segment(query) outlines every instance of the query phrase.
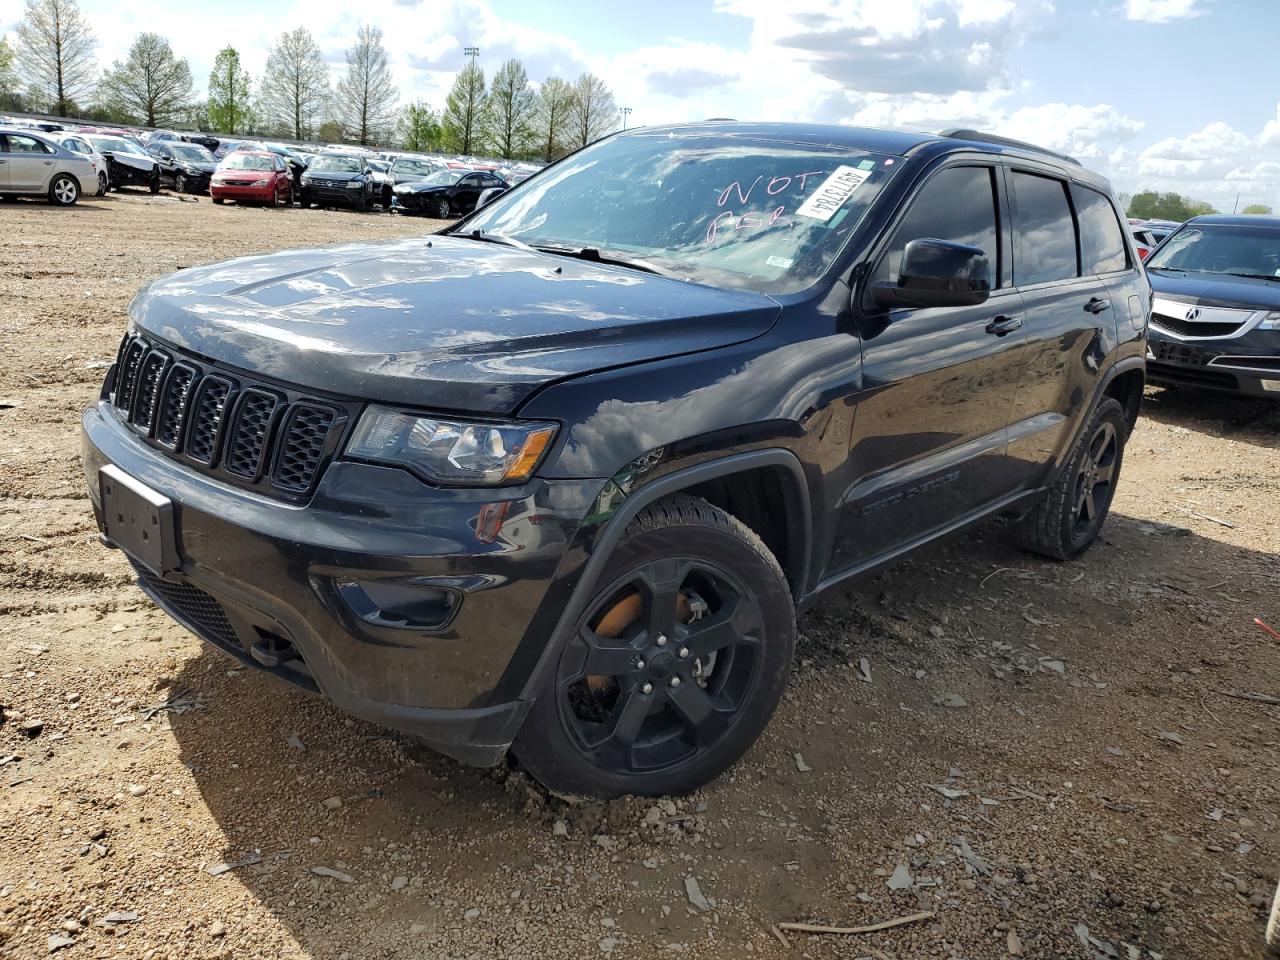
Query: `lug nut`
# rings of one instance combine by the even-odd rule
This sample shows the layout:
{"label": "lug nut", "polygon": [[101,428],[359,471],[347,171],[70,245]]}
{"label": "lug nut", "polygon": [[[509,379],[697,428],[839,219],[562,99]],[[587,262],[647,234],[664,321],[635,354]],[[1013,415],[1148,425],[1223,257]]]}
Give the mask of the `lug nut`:
{"label": "lug nut", "polygon": [[674,688],[680,685],[681,681],[679,676],[673,676],[670,681],[670,686]]}
{"label": "lug nut", "polygon": [[656,645],[660,647],[664,646],[668,643],[668,638],[662,634],[658,634],[655,640]]}
{"label": "lug nut", "polygon": [[653,687],[651,683],[647,682],[642,685],[641,690],[643,694],[649,694],[653,692]]}
{"label": "lug nut", "polygon": [[638,670],[643,670],[645,667],[645,661],[642,659],[638,659],[634,667]]}
{"label": "lug nut", "polygon": [[687,658],[689,655],[689,651],[687,647],[681,647],[678,652],[678,656],[681,658]]}

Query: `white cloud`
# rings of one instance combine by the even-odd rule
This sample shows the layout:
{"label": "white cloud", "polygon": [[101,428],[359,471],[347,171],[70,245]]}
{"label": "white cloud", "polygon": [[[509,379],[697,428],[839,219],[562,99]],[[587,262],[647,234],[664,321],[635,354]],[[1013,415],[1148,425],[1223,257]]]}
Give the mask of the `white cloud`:
{"label": "white cloud", "polygon": [[1238,194],[1241,207],[1255,201],[1280,206],[1280,137],[1276,137],[1278,123],[1274,120],[1265,126],[1260,137],[1254,138],[1221,122],[1211,122],[1201,129],[1183,137],[1168,137],[1150,145],[1139,153],[1126,180],[1126,189],[1153,189],[1179,192],[1198,200],[1206,200],[1223,210],[1232,210]]}
{"label": "white cloud", "polygon": [[1128,20],[1158,23],[1164,23],[1174,20],[1199,16],[1207,12],[1200,6],[1201,0],[1125,0],[1125,15]]}
{"label": "white cloud", "polygon": [[1263,146],[1280,146],[1280,104],[1277,104],[1276,113],[1275,117],[1266,123],[1262,131],[1260,141]]}

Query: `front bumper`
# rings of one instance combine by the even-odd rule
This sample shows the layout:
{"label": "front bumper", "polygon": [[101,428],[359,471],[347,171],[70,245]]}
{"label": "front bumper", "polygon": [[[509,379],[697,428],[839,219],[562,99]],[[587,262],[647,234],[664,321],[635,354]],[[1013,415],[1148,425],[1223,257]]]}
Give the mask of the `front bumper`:
{"label": "front bumper", "polygon": [[1237,337],[1184,339],[1173,336],[1152,324],[1148,336],[1147,378],[1149,382],[1159,385],[1192,387],[1280,401],[1280,331],[1256,329]]}
{"label": "front bumper", "polygon": [[247,200],[259,202],[270,202],[275,197],[275,190],[271,185],[260,187],[230,184],[211,184],[209,188],[211,197],[216,199]]}
{"label": "front bumper", "polygon": [[[199,636],[238,659],[326,697],[350,714],[414,734],[446,754],[477,765],[498,762],[515,736],[530,704],[519,697],[512,661],[519,649],[526,660],[534,624],[548,622],[547,592],[558,580],[562,557],[604,481],[533,481],[519,488],[475,490],[431,488],[398,469],[337,461],[329,466],[308,504],[285,503],[196,473],[143,442],[103,401],[86,410],[82,419],[82,454],[90,496],[101,524],[100,469],[109,463],[174,502],[178,564],[162,576],[140,569],[140,586],[155,602]],[[438,625],[410,628],[363,602],[385,587],[411,583],[414,589],[448,592],[453,599],[451,614]],[[267,665],[253,650],[265,641],[293,650],[297,658]]]}
{"label": "front bumper", "polygon": [[403,193],[393,193],[391,208],[405,214],[421,215],[433,211],[440,198],[438,194],[409,192]]}
{"label": "front bumper", "polygon": [[[185,192],[192,194],[203,194],[209,192],[212,174],[207,173],[187,174],[183,173]],[[176,175],[174,179],[176,181]]]}
{"label": "front bumper", "polygon": [[321,205],[339,205],[356,206],[367,196],[364,189],[348,189],[344,180],[332,184],[323,182],[311,181],[301,188],[303,193],[308,201]]}
{"label": "front bumper", "polygon": [[[159,183],[159,172],[158,167],[149,170],[145,170],[123,163],[108,159],[108,170],[111,187],[116,187],[132,185],[149,187]],[[94,187],[96,191],[96,182]]]}

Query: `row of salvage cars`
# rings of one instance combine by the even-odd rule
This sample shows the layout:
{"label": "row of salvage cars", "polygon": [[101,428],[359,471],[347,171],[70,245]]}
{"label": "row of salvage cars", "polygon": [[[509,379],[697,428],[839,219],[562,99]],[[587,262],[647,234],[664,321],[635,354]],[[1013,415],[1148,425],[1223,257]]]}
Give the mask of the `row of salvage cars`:
{"label": "row of salvage cars", "polygon": [[381,153],[341,146],[319,148],[313,152],[286,145],[156,131],[143,137],[127,130],[86,127],[68,129],[52,123],[35,126],[6,126],[0,117],[0,198],[41,195],[57,206],[69,206],[85,195],[99,196],[123,187],[140,187],[157,194],[163,187],[184,194],[209,194],[214,203],[347,207],[362,211],[373,208],[445,219],[465,215],[539,169],[534,163],[503,166],[473,158],[446,158],[417,154]]}

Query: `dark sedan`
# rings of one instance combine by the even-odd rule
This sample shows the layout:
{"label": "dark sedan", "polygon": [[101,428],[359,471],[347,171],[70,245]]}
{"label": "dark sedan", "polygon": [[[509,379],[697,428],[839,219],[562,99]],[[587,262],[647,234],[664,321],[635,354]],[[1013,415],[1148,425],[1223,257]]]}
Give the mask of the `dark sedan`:
{"label": "dark sedan", "polygon": [[157,141],[148,146],[148,151],[158,162],[161,182],[170,186],[178,193],[207,193],[211,177],[219,162],[204,146],[178,141]]}
{"label": "dark sedan", "polygon": [[490,190],[499,191],[485,197],[490,199],[509,189],[510,185],[498,175],[489,172],[457,170],[441,170],[419,181],[397,185],[394,190],[393,209],[405,214],[424,215],[446,220],[474,211],[482,194]]}
{"label": "dark sedan", "polygon": [[110,189],[116,189],[126,185],[147,187],[153,194],[160,190],[160,170],[156,159],[147,153],[145,149],[122,137],[93,134],[88,134],[84,137],[98,153],[102,154],[107,161]]}
{"label": "dark sedan", "polygon": [[1207,216],[1191,219],[1170,236],[1146,262],[1154,294],[1149,337],[1148,373],[1150,382],[1170,386],[1189,386],[1280,400],[1280,218],[1257,216]]}
{"label": "dark sedan", "polygon": [[379,187],[365,158],[352,154],[323,154],[316,157],[301,179],[300,202],[304,208],[312,205],[327,206],[338,204],[364,211],[376,200]]}

